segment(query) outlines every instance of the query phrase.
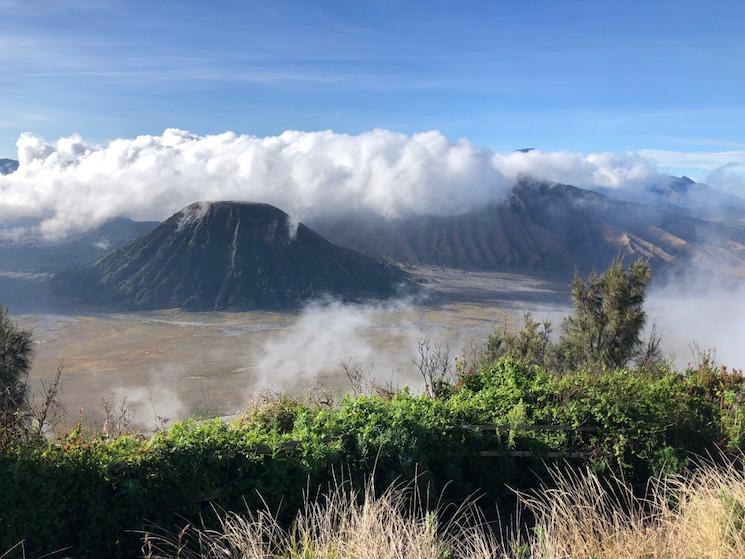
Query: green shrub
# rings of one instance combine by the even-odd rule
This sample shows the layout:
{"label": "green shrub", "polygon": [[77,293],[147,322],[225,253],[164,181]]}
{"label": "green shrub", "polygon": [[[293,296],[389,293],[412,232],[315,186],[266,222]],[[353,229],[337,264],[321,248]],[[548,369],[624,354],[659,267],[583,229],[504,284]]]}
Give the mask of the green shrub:
{"label": "green shrub", "polygon": [[626,367],[632,362],[645,366],[655,366],[662,361],[660,349],[661,340],[654,325],[647,340],[641,338],[647,319],[644,304],[647,287],[653,274],[647,260],[640,259],[625,267],[620,258],[612,262],[603,273],[590,273],[585,279],[576,274],[571,284],[573,312],[562,320],[559,339],[552,339],[552,324],[548,320],[541,323],[534,321],[530,313],[525,313],[521,329],[513,331],[507,329],[493,333],[488,339],[481,358],[488,363],[503,357],[519,360],[527,364],[538,365],[554,372],[568,372],[579,368],[590,367],[596,370],[607,370]]}
{"label": "green shrub", "polygon": [[[490,506],[511,494],[506,486],[525,489],[537,484],[548,452],[591,463],[596,470],[621,472],[630,481],[641,484],[661,468],[682,469],[691,454],[713,451],[718,447],[737,451],[743,440],[743,381],[740,375],[707,367],[683,373],[666,369],[642,370],[580,371],[559,375],[513,360],[503,359],[462,375],[445,396],[433,398],[402,391],[390,398],[371,396],[349,397],[330,410],[282,398],[230,423],[219,420],[182,422],[149,438],[130,436],[84,439],[76,432],[59,443],[38,440],[14,445],[0,452],[0,549],[9,548],[25,538],[31,556],[69,547],[74,557],[134,557],[139,553],[139,533],[150,522],[165,528],[214,517],[213,504],[228,511],[260,506],[262,500],[287,520],[301,507],[304,491],[321,491],[336,475],[358,481],[374,473],[380,487],[420,474],[418,480],[435,500],[440,494],[457,499],[477,490],[485,493],[484,504]],[[543,431],[526,429],[525,425],[568,425],[568,430]],[[477,424],[498,424],[497,431],[479,431],[468,427]],[[531,452],[531,457],[509,458],[508,452]],[[479,457],[478,451],[498,451],[501,456]]]}

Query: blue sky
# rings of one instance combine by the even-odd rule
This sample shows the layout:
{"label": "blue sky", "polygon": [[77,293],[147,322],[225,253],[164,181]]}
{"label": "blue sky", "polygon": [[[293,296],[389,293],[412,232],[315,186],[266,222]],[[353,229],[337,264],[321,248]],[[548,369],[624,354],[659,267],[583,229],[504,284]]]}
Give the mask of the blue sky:
{"label": "blue sky", "polygon": [[745,150],[745,2],[561,2],[556,0],[541,2],[343,2],[65,1],[0,0],[0,156],[14,156],[17,136],[25,130],[51,139],[76,132],[98,142],[176,127],[203,134],[228,130],[257,135],[272,135],[287,129],[359,132],[379,127],[410,133],[432,129],[499,150],[535,146],[545,150],[618,151],[649,149],[694,152]]}

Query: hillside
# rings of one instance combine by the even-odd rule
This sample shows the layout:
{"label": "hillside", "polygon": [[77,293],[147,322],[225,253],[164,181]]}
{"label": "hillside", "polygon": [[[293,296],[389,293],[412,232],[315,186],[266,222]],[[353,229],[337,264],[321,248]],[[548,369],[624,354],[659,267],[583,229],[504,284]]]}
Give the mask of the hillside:
{"label": "hillside", "polygon": [[629,187],[621,189],[608,188],[595,190],[600,193],[618,200],[653,206],[659,210],[691,216],[696,218],[739,226],[745,225],[745,199],[735,195],[715,189],[706,184],[696,182],[684,175],[683,177],[669,177],[669,180],[656,184],[649,184],[639,188],[633,188]]}
{"label": "hillside", "polygon": [[692,260],[708,265],[745,265],[745,233],[742,229],[610,198],[601,194],[567,185],[528,180],[523,180],[516,186],[508,199],[500,204],[493,204],[458,216],[410,216],[391,220],[370,216],[352,216],[313,223],[314,227],[332,241],[351,248],[389,257],[405,263],[489,270],[512,270],[559,273],[602,268],[617,255],[648,257],[657,267]]}
{"label": "hillside", "polygon": [[91,262],[153,230],[159,224],[155,222],[138,222],[125,218],[114,218],[89,231],[71,235],[60,240],[50,240],[35,238],[25,238],[18,240],[0,240],[0,272],[15,272],[52,273],[67,268]]}
{"label": "hillside", "polygon": [[287,214],[270,205],[232,202],[195,203],[175,214],[147,235],[91,264],[59,274],[53,280],[55,292],[88,304],[127,309],[183,308],[193,310],[245,310],[257,308],[293,306],[311,298],[327,295],[348,299],[389,296],[395,294],[398,285],[407,281],[404,273],[396,267],[351,250],[335,246],[302,224],[293,224]]}

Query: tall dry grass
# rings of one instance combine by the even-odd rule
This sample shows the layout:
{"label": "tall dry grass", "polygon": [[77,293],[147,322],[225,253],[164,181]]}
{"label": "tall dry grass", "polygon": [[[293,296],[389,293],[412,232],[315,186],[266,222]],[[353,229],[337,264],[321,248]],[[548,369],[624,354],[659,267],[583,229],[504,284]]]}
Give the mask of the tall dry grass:
{"label": "tall dry grass", "polygon": [[725,559],[745,557],[745,472],[739,463],[730,462],[723,465],[703,464],[687,476],[671,477],[653,482],[646,497],[635,496],[629,487],[617,480],[602,480],[592,471],[555,470],[551,485],[519,497],[536,522],[532,529],[503,532],[486,522],[473,501],[446,517],[441,510],[427,511],[414,491],[394,486],[377,496],[372,485],[358,495],[342,484],[319,501],[309,501],[290,529],[284,530],[269,512],[222,515],[220,528],[216,532],[188,526],[176,534],[146,535],[144,554],[149,559],[551,559]]}
{"label": "tall dry grass", "polygon": [[421,503],[419,494],[409,486],[391,486],[378,496],[372,483],[360,493],[354,492],[349,484],[341,483],[319,499],[308,499],[303,510],[289,529],[283,529],[272,513],[265,510],[240,514],[230,512],[220,516],[219,530],[209,530],[188,526],[176,533],[146,534],[143,552],[148,559],[381,559],[397,558],[418,559],[457,559],[494,557],[500,546],[492,530],[487,529],[481,513],[473,502],[468,502],[449,516],[451,520],[441,521],[442,509],[431,511]]}
{"label": "tall dry grass", "polygon": [[537,528],[530,539],[530,557],[542,559],[576,558],[599,559],[718,559],[745,558],[745,471],[740,460],[722,464],[702,463],[686,475],[668,477],[652,481],[645,497],[635,496],[629,487],[618,480],[604,481],[592,472],[553,472],[553,488],[546,487],[529,495],[523,495],[523,503],[535,515]]}

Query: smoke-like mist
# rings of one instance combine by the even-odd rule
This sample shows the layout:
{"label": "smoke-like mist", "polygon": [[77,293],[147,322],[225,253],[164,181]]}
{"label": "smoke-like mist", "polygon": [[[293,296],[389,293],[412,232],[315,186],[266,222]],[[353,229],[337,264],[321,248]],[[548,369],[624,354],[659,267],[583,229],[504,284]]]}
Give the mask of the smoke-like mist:
{"label": "smoke-like mist", "polygon": [[686,273],[651,289],[646,302],[649,324],[655,323],[662,338],[664,352],[679,366],[683,367],[695,361],[694,345],[703,351],[711,350],[717,362],[736,368],[745,368],[745,283],[736,278],[722,276],[713,271],[702,272],[688,269]]}
{"label": "smoke-like mist", "polygon": [[306,306],[292,324],[267,340],[251,363],[255,372],[256,384],[250,388],[255,393],[267,389],[282,391],[303,391],[320,379],[337,388],[346,386],[347,382],[340,367],[342,361],[365,373],[368,379],[418,387],[421,381],[414,365],[417,355],[417,341],[427,340],[432,346],[448,352],[453,360],[467,347],[486,338],[501,318],[495,315],[493,322],[486,316],[481,316],[466,326],[453,318],[448,311],[434,312],[420,301],[401,299],[385,303],[373,304],[347,304],[331,300],[312,303]]}
{"label": "smoke-like mist", "polygon": [[256,364],[258,387],[281,387],[289,381],[306,384],[322,374],[338,368],[340,359],[349,359],[362,362],[369,360],[375,351],[370,341],[364,337],[363,330],[370,326],[375,309],[367,306],[350,306],[338,302],[320,303],[312,304],[305,308],[294,324],[267,341]]}
{"label": "smoke-like mist", "polygon": [[231,133],[201,136],[170,128],[161,135],[114,140],[101,147],[75,136],[64,137],[52,143],[26,133],[17,141],[20,168],[12,175],[0,176],[0,218],[8,226],[29,218],[39,223],[36,233],[52,238],[93,227],[112,217],[123,216],[141,220],[161,220],[196,200],[236,200],[270,202],[302,220],[358,209],[394,217],[407,213],[452,214],[503,197],[520,173],[586,187],[634,188],[664,180],[649,161],[637,155],[589,154],[531,151],[502,154],[476,147],[464,139],[453,143],[437,131],[407,135],[386,130],[375,130],[351,136],[330,131],[312,132],[288,131],[278,136],[262,138]]}
{"label": "smoke-like mist", "polygon": [[410,300],[399,300],[375,305],[347,304],[337,301],[329,300],[309,304],[302,311],[295,322],[286,329],[279,332],[263,345],[253,366],[256,372],[256,385],[251,389],[260,391],[265,389],[290,390],[299,386],[305,389],[320,378],[341,375],[340,362],[344,361],[387,380],[398,379],[401,374],[407,376],[412,366],[414,340],[430,335],[411,319],[419,312]]}
{"label": "smoke-like mist", "polygon": [[115,386],[110,390],[109,398],[114,406],[125,405],[135,424],[140,427],[153,430],[171,422],[182,419],[187,415],[187,407],[177,393],[175,387],[179,386],[179,381],[184,374],[182,369],[176,366],[172,366],[150,371],[145,385]]}

